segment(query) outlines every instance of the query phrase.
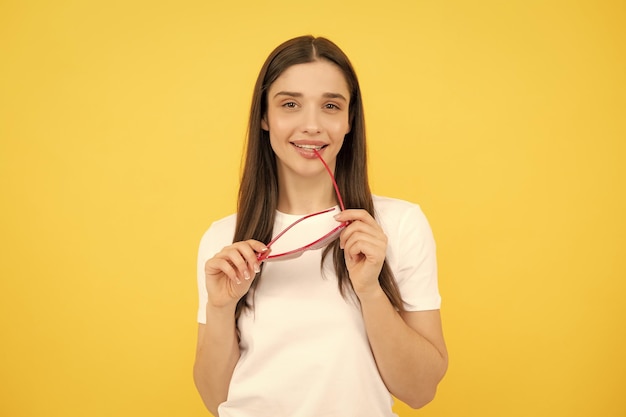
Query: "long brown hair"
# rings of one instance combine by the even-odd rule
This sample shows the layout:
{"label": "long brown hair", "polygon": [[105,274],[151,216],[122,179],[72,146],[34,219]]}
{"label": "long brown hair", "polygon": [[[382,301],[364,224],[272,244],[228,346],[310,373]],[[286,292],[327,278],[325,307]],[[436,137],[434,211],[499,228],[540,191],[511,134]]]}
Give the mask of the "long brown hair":
{"label": "long brown hair", "polygon": [[[267,111],[267,92],[276,79],[288,68],[294,65],[324,60],[334,63],[343,73],[350,91],[349,120],[351,127],[336,158],[335,175],[346,208],[362,208],[374,216],[374,207],[368,181],[365,126],[362,98],[357,77],[350,61],[337,45],[323,37],[301,36],[287,41],[280,45],[269,55],[262,68],[255,84],[250,113],[245,158],[238,199],[237,218],[233,242],[251,239],[267,242],[271,240],[278,199],[278,179],[275,155],[269,143],[269,132],[262,129],[261,122]],[[343,252],[336,241],[323,250],[322,263],[328,254],[332,252],[334,268],[337,274],[339,290],[345,298],[347,291],[353,291],[346,266]],[[379,278],[380,284],[392,304],[399,310],[404,310],[399,290],[390,268],[385,260]],[[237,317],[247,304],[245,296],[237,304]],[[262,276],[258,276],[253,283],[254,288]],[[263,182],[265,186],[259,187],[259,182]]]}

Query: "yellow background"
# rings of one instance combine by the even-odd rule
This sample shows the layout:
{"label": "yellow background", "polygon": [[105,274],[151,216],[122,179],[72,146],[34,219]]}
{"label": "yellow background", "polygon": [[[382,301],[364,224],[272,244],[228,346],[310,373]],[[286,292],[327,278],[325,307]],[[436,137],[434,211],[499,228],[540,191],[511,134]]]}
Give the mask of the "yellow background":
{"label": "yellow background", "polygon": [[626,416],[626,255],[626,161],[626,7],[623,1],[413,1],[399,2],[165,1],[3,0],[0,4],[0,354],[0,416],[207,416],[191,380],[196,328],[195,256],[200,236],[212,221],[234,210],[247,113],[254,79],[266,55],[282,40],[309,32],[335,40],[352,59],[362,82],[370,143],[371,178],[374,192],[420,202],[437,237],[445,331],[450,352],[450,368],[435,401],[419,412],[397,404],[399,416],[614,416]]}

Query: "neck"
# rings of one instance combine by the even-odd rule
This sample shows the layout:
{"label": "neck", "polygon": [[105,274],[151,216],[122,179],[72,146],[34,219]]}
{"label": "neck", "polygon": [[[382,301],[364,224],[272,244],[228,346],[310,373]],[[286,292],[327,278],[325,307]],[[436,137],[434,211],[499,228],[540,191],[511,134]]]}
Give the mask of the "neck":
{"label": "neck", "polygon": [[279,185],[278,210],[285,213],[303,215],[323,210],[338,204],[337,199],[333,185],[327,173],[325,171],[314,177],[299,177],[279,175]]}

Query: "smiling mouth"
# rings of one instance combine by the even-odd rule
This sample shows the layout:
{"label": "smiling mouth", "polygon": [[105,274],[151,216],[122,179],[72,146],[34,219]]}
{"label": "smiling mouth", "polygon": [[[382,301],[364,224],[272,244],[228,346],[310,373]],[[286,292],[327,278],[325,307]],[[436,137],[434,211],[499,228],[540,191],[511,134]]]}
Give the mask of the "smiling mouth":
{"label": "smiling mouth", "polygon": [[312,151],[315,150],[319,151],[329,145],[318,145],[320,146],[315,145],[301,144],[292,143],[294,146],[298,148]]}

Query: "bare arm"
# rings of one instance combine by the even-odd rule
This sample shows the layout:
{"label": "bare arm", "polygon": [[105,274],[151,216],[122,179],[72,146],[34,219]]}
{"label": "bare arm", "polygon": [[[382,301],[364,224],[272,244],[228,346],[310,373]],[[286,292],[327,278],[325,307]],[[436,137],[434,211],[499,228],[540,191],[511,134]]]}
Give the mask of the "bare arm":
{"label": "bare arm", "polygon": [[434,398],[438,384],[446,373],[448,358],[441,326],[439,310],[397,313],[380,287],[377,291],[359,294],[368,337],[381,377],[392,394],[413,408],[419,408],[427,404]]}
{"label": "bare arm", "polygon": [[218,407],[222,402],[226,401],[231,378],[240,354],[235,318],[236,304],[248,291],[260,267],[258,263],[256,254],[267,250],[262,243],[252,240],[243,242],[238,242],[225,248],[205,263],[206,286],[208,297],[206,308],[206,324],[199,324],[196,354],[193,373],[196,387],[207,409],[216,417]]}
{"label": "bare arm", "polygon": [[343,249],[350,278],[355,292],[359,298],[369,342],[381,376],[390,392],[399,399],[414,408],[422,407],[433,399],[438,384],[446,372],[448,360],[441,325],[439,310],[398,313],[381,288],[378,279],[386,255],[387,237],[373,217],[363,210],[346,210],[334,218],[340,221],[352,222],[341,235],[340,244]]}
{"label": "bare arm", "polygon": [[224,311],[207,308],[207,324],[199,324],[196,357],[194,367],[194,379],[196,387],[206,407],[213,415],[217,416],[217,407],[227,399],[228,389],[234,368],[239,358],[239,349],[234,316],[234,310],[229,309]]}

